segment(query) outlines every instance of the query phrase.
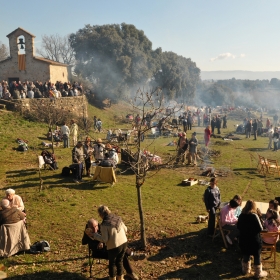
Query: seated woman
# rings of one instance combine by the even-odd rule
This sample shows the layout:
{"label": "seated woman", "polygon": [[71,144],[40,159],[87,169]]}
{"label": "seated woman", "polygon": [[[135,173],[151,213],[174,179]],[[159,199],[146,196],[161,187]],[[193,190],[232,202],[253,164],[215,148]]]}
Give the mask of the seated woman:
{"label": "seated woman", "polygon": [[45,163],[50,165],[54,170],[58,168],[55,155],[46,150],[43,150],[41,154],[41,155],[43,158]]}
{"label": "seated woman", "polygon": [[21,197],[20,196],[15,194],[15,190],[14,190],[10,188],[5,191],[6,196],[5,199],[9,201],[9,203],[12,208],[16,208],[21,211],[24,211],[24,204]]}
{"label": "seated woman", "polygon": [[[278,215],[276,211],[269,208],[266,214],[266,221],[265,219],[264,224],[265,230],[266,228],[268,232],[278,232],[280,229],[280,224],[278,218],[277,220]],[[274,238],[265,237],[267,238],[263,238],[263,242],[269,244],[274,244]],[[278,237],[277,241],[279,239],[279,235]]]}

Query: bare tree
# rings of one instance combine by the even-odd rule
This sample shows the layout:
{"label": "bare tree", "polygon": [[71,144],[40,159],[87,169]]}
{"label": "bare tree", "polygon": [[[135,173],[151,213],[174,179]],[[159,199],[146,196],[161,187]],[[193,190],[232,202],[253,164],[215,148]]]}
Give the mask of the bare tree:
{"label": "bare tree", "polygon": [[5,59],[9,56],[9,51],[8,47],[4,44],[1,43],[1,40],[0,42],[0,61],[1,61]]}
{"label": "bare tree", "polygon": [[[147,244],[146,238],[145,225],[142,202],[141,186],[143,185],[147,178],[156,174],[159,169],[156,170],[148,175],[147,171],[151,171],[151,167],[149,155],[145,151],[149,149],[156,139],[155,139],[148,145],[143,142],[145,135],[152,130],[162,125],[161,129],[170,119],[170,117],[178,111],[182,109],[182,107],[176,108],[164,107],[162,101],[162,93],[160,88],[157,88],[148,92],[140,89],[137,91],[136,96],[131,102],[133,109],[139,114],[140,122],[135,121],[134,131],[137,136],[131,151],[127,150],[129,157],[127,162],[130,167],[130,169],[134,171],[136,178],[136,183],[138,206],[140,221],[140,227],[141,245],[144,249]],[[166,162],[161,164],[163,166],[175,159],[170,157]],[[159,124],[155,125],[150,124],[155,120],[159,120]]]}
{"label": "bare tree", "polygon": [[43,35],[42,38],[42,48],[37,50],[37,53],[43,57],[54,61],[64,63],[70,65],[68,66],[73,66],[75,62],[75,54],[73,49],[70,45],[69,40],[69,36],[65,36],[63,37],[57,34],[55,35]]}
{"label": "bare tree", "polygon": [[31,109],[23,112],[24,116],[29,119],[41,122],[44,122],[48,124],[48,128],[51,133],[52,149],[53,154],[54,152],[53,133],[54,126],[70,119],[73,117],[71,113],[69,113],[69,111],[57,106],[56,101],[56,100],[45,99],[43,102],[34,102]]}

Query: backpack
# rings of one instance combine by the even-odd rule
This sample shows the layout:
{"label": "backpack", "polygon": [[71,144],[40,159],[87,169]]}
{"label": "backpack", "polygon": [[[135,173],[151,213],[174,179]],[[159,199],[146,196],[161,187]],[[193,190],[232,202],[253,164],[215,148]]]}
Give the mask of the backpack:
{"label": "backpack", "polygon": [[68,167],[63,167],[61,175],[66,177],[70,176],[70,171],[72,170]]}
{"label": "backpack", "polygon": [[30,246],[30,253],[35,254],[39,254],[45,252],[49,252],[50,250],[50,244],[45,240],[40,240],[42,241],[38,241],[34,243],[34,244]]}

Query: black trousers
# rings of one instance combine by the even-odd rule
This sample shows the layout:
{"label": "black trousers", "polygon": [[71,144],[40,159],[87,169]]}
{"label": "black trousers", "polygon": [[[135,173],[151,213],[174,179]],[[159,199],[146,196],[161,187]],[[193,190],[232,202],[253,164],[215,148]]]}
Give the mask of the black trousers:
{"label": "black trousers", "polygon": [[109,275],[110,277],[121,276],[123,273],[123,260],[125,252],[127,245],[127,243],[125,243],[119,246],[119,247],[108,250],[109,268]]}
{"label": "black trousers", "polygon": [[[130,255],[126,252],[131,250],[127,249],[124,255],[123,260],[123,266],[125,270],[128,274],[132,274],[133,272],[133,268],[128,258],[129,256]],[[108,260],[109,259],[108,255],[108,251],[104,248],[105,249],[95,250],[93,252],[92,257],[95,258],[100,259],[104,259]]]}
{"label": "black trousers", "polygon": [[214,207],[212,208],[211,208],[209,213],[208,228],[207,234],[209,235],[213,235],[214,234],[216,219],[216,210],[218,210]]}

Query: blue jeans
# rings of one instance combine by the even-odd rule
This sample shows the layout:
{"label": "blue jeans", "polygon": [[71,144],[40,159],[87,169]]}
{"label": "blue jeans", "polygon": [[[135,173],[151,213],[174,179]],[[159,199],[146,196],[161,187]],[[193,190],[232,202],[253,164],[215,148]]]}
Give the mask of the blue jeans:
{"label": "blue jeans", "polygon": [[64,133],[63,138],[64,148],[69,148],[70,147],[69,144],[69,136],[65,134]]}

